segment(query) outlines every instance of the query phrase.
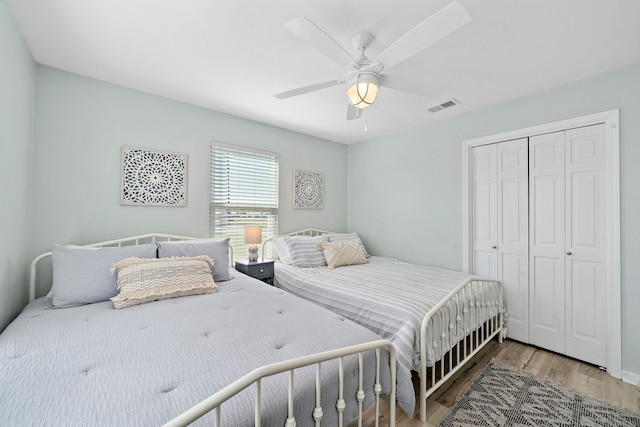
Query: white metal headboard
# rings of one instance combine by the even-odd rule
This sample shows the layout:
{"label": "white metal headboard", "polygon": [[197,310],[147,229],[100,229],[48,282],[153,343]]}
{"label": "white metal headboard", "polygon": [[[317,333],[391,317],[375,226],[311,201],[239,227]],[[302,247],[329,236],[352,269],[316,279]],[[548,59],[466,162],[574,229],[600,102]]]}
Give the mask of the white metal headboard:
{"label": "white metal headboard", "polygon": [[[173,241],[196,240],[203,238],[196,237],[156,233],[151,233],[142,235],[135,236],[89,244],[81,246],[90,247],[118,247],[143,244],[144,243],[152,243],[166,241]],[[29,302],[35,301],[37,264],[45,258],[51,257],[52,252],[47,252],[38,256],[31,262],[30,269],[29,292]],[[233,248],[229,244],[229,261],[231,268],[233,265]]]}
{"label": "white metal headboard", "polygon": [[295,236],[308,236],[312,237],[320,235],[329,234],[335,234],[338,232],[324,230],[313,228],[306,228],[277,236],[266,240],[262,243],[261,257],[264,261],[264,256],[266,245],[275,239],[280,237]]}

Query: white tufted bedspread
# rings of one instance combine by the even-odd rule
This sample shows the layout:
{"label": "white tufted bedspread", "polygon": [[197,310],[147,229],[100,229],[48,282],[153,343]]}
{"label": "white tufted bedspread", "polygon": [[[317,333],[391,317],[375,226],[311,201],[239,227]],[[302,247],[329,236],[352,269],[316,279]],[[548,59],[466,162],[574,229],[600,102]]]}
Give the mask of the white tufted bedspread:
{"label": "white tufted bedspread", "polygon": [[[81,426],[156,426],[166,422],[251,370],[265,364],[380,338],[371,332],[335,314],[285,292],[233,271],[233,280],[218,283],[219,293],[158,301],[116,311],[110,301],[72,308],[52,309],[50,299],[42,298],[29,305],[0,336],[0,424],[14,426],[74,425]],[[287,375],[263,381],[263,425],[283,425],[286,411]],[[298,426],[312,425],[315,367],[296,372]],[[223,404],[223,425],[244,426],[253,424],[253,387],[242,392],[243,397]],[[327,388],[328,383],[337,384],[337,374],[325,381],[323,410],[327,425],[334,425],[337,386]],[[410,380],[398,372],[398,403],[411,414],[415,401]],[[357,366],[355,358],[347,358],[345,373],[348,390],[344,396],[353,396],[355,392]],[[214,425],[210,413],[196,425]],[[372,384],[370,380],[364,390],[370,403]],[[323,364],[324,377],[337,363]],[[345,413],[351,417],[356,413],[352,403]],[[371,369],[373,358],[367,358],[367,369]],[[388,390],[388,380],[383,382],[383,390]],[[304,397],[298,389],[309,390]]]}

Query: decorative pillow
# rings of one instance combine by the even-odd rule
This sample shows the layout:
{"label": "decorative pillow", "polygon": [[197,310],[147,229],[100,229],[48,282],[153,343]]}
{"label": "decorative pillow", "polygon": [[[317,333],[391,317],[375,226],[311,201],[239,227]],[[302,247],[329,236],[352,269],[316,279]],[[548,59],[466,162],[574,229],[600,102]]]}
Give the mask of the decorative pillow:
{"label": "decorative pillow", "polygon": [[309,237],[307,236],[291,236],[284,239],[291,258],[291,264],[300,267],[321,267],[327,265],[321,250],[315,247],[317,243],[323,241],[327,242],[327,236],[321,236]]}
{"label": "decorative pillow", "polygon": [[231,279],[229,268],[229,238],[223,239],[210,239],[161,242],[157,243],[158,247],[158,258],[183,257],[193,257],[202,255],[206,255],[213,260],[213,267],[212,272],[213,278],[217,283]]}
{"label": "decorative pillow", "polygon": [[317,248],[321,249],[329,269],[332,268],[343,266],[362,264],[369,263],[361,249],[359,241],[355,240],[350,241],[330,242],[318,242],[316,246]]}
{"label": "decorative pillow", "polygon": [[207,256],[198,256],[196,257],[187,257],[152,259],[128,258],[113,265],[111,272],[117,274],[117,279],[119,294],[111,299],[114,304],[114,308],[118,309],[149,302],[154,301],[191,295],[205,294],[217,292],[217,286],[213,280],[211,268],[213,261]]}
{"label": "decorative pillow", "polygon": [[148,258],[155,258],[157,249],[155,243],[131,246],[95,248],[78,246],[65,246],[54,244],[52,250],[53,274],[53,281],[51,290],[52,300],[52,305],[56,307],[71,307],[108,300],[118,293],[116,278],[110,274],[110,269],[113,263],[129,257]]}
{"label": "decorative pillow", "polygon": [[328,242],[348,241],[357,240],[365,257],[369,257],[370,256],[367,251],[361,240],[356,232],[351,232],[353,233],[331,234],[328,235]]}

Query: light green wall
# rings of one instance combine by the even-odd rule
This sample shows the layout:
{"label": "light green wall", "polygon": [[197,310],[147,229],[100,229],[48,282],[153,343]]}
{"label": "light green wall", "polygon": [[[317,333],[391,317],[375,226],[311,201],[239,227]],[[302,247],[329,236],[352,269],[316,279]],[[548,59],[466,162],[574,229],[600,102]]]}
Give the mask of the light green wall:
{"label": "light green wall", "polygon": [[0,0],[0,92],[0,180],[2,187],[0,209],[0,293],[0,332],[18,314],[27,300],[26,275],[28,262],[30,181],[34,112],[34,98],[36,65],[21,36],[5,1]]}
{"label": "light green wall", "polygon": [[620,112],[621,170],[622,298],[623,370],[640,373],[640,341],[637,330],[640,320],[640,271],[636,268],[640,257],[640,223],[637,218],[640,207],[640,102],[640,63],[626,68],[568,85],[423,126],[387,137],[372,140],[350,146],[348,168],[348,229],[359,233],[370,251],[375,254],[396,256],[410,261],[460,270],[462,266],[462,141],[479,137],[619,108]]}
{"label": "light green wall", "polygon": [[[34,146],[33,255],[49,250],[52,243],[85,243],[151,232],[161,232],[208,237],[209,199],[209,146],[211,140],[272,151],[280,153],[280,231],[285,232],[314,225],[329,229],[346,230],[346,197],[347,147],[342,145],[113,85],[44,66],[38,66],[36,98],[36,125]],[[138,207],[120,206],[120,151],[122,144],[188,153],[188,207]],[[294,168],[317,170],[326,174],[326,201],[324,210],[293,210],[292,205],[292,172]]]}

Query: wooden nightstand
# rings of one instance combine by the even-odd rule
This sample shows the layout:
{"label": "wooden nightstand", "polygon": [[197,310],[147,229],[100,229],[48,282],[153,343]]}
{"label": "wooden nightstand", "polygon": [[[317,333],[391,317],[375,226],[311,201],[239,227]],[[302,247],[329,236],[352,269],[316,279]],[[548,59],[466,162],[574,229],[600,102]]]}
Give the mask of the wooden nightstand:
{"label": "wooden nightstand", "polygon": [[249,276],[263,281],[271,285],[274,285],[274,261],[250,262],[247,260],[242,260],[240,261],[235,261],[235,268],[236,270]]}

